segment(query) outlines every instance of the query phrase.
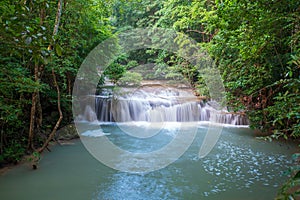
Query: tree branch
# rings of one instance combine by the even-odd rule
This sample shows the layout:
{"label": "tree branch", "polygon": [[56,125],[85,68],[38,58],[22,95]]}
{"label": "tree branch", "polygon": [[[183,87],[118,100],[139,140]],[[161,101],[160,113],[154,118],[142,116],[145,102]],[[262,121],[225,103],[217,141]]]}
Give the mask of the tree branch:
{"label": "tree branch", "polygon": [[63,118],[62,110],[61,109],[61,105],[60,100],[61,102],[60,95],[60,90],[58,85],[57,82],[56,76],[53,67],[52,69],[52,73],[54,84],[55,88],[56,86],[57,94],[57,106],[59,114],[59,118],[57,122],[52,131],[47,139],[44,143],[42,147],[37,150],[38,153],[42,153],[47,147],[49,143],[53,138]]}
{"label": "tree branch", "polygon": [[55,24],[53,32],[53,36],[55,36],[57,33],[59,28],[60,20],[62,12],[62,10],[63,0],[59,0],[58,5],[58,7],[56,17]]}
{"label": "tree branch", "polygon": [[[59,0],[58,2],[58,6],[56,16],[55,23],[53,31],[53,36],[56,36],[57,35],[60,23],[60,20],[62,13],[63,0]],[[53,43],[50,43],[48,47],[48,50],[52,50],[53,48]]]}

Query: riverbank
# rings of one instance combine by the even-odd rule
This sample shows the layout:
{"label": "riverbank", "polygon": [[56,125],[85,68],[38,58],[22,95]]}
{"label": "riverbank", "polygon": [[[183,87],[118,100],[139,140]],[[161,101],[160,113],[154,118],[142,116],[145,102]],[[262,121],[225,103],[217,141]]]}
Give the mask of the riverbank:
{"label": "riverbank", "polygon": [[[56,132],[55,137],[53,141],[49,143],[48,151],[43,153],[41,156],[45,156],[43,155],[50,153],[49,150],[51,151],[51,148],[56,145],[63,145],[61,146],[68,145],[74,145],[76,141],[77,143],[79,140],[79,136],[78,134],[74,123],[71,123],[61,128]],[[24,155],[20,161],[16,163],[12,163],[4,162],[0,163],[0,176],[1,176],[5,174],[11,170],[21,165],[28,165],[29,168],[31,168],[32,161],[31,160],[32,155]]]}
{"label": "riverbank", "polygon": [[20,163],[14,165],[12,164],[1,165],[0,168],[0,176],[4,175],[6,173],[10,170],[17,166],[18,165],[22,164]]}

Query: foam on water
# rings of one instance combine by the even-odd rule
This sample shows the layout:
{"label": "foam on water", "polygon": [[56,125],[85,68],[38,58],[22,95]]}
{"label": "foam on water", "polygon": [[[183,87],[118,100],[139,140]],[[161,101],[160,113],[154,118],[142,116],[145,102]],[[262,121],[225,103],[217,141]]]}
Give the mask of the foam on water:
{"label": "foam on water", "polygon": [[100,137],[110,135],[110,133],[104,133],[102,129],[98,129],[96,130],[89,130],[82,133],[81,132],[81,136],[92,137]]}

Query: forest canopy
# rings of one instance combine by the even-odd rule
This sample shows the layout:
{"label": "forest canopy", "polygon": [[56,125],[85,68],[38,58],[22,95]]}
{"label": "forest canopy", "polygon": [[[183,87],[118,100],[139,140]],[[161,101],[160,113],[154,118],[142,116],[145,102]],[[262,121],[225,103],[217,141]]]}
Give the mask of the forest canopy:
{"label": "forest canopy", "polygon": [[[285,1],[273,0],[252,1],[248,0],[140,0],[77,0],[73,1],[63,0],[1,0],[0,5],[0,20],[1,24],[0,35],[0,126],[1,130],[0,151],[0,161],[14,162],[19,161],[24,154],[42,151],[58,128],[72,122],[72,91],[75,78],[80,65],[91,50],[99,43],[121,31],[148,27],[171,28],[192,38],[210,54],[220,72],[225,86],[229,111],[242,112],[248,115],[252,127],[277,137],[286,137],[299,138],[300,134],[300,23],[300,2],[296,0]],[[208,95],[203,79],[199,75],[197,68],[181,58],[163,50],[144,49],[121,55],[104,73],[117,83],[118,79],[123,84],[142,79],[138,72],[129,72],[132,68],[151,62],[156,64],[154,70],[147,78],[167,78],[185,77],[195,89],[197,95]],[[184,44],[184,40],[176,40],[179,46]]]}

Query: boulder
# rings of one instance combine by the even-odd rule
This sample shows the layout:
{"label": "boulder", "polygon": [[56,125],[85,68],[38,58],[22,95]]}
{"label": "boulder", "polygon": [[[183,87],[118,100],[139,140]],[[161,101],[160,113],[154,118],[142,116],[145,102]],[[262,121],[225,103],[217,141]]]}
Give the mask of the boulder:
{"label": "boulder", "polygon": [[56,140],[70,140],[74,139],[79,138],[79,136],[76,128],[74,124],[71,124],[67,125],[61,128],[57,131],[55,136]]}

